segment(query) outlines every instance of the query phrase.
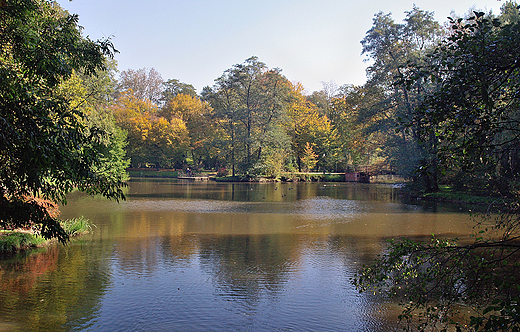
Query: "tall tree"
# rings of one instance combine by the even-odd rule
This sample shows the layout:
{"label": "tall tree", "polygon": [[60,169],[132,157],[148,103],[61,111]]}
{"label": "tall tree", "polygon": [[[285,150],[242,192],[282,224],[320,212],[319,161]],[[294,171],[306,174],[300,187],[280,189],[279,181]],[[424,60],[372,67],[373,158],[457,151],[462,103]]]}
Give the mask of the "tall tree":
{"label": "tall tree", "polygon": [[[393,243],[389,249],[359,275],[355,282],[360,289],[379,290],[392,297],[402,299],[405,307],[402,318],[412,323],[410,330],[430,331],[437,329],[448,330],[450,325],[457,331],[520,331],[519,293],[520,253],[520,217],[518,185],[520,181],[519,153],[520,135],[519,125],[520,39],[519,6],[509,2],[503,6],[503,16],[495,18],[478,11],[466,19],[450,19],[450,35],[430,54],[431,64],[412,68],[411,86],[417,81],[431,80],[440,87],[426,94],[416,111],[414,119],[421,141],[429,141],[433,133],[438,145],[435,151],[442,166],[459,170],[459,176],[469,177],[465,184],[473,193],[483,191],[496,197],[487,207],[488,213],[482,215],[475,234],[466,244],[451,240],[432,239],[431,243],[418,243],[408,240]],[[462,308],[470,314],[460,315]]]}
{"label": "tall tree", "polygon": [[154,67],[150,69],[142,68],[137,70],[129,69],[122,71],[119,78],[119,85],[118,87],[119,91],[125,91],[132,90],[134,95],[141,100],[148,100],[153,103],[158,105],[161,102],[163,94],[163,80],[159,72],[157,72]]}
{"label": "tall tree", "polygon": [[213,88],[209,87],[203,88],[202,97],[205,101],[208,101],[216,113],[217,123],[223,132],[223,137],[219,145],[225,157],[220,159],[226,160],[223,166],[231,166],[232,172],[232,176],[236,176],[237,172],[237,159],[239,159],[240,152],[238,148],[239,144],[240,129],[238,121],[239,113],[237,107],[237,101],[230,85],[220,79]]}
{"label": "tall tree", "polygon": [[0,164],[0,226],[5,227],[22,227],[37,224],[42,235],[49,238],[56,237],[63,242],[68,238],[56,219],[50,216],[44,207],[26,198],[36,196],[56,202],[64,203],[66,194],[76,188],[91,194],[101,194],[110,198],[120,199],[124,197],[120,187],[123,183],[121,178],[107,177],[105,173],[92,171],[103,163],[97,153],[107,148],[106,138],[109,134],[98,128],[89,127],[84,120],[88,117],[77,109],[71,107],[70,101],[63,97],[57,90],[58,85],[70,78],[75,70],[90,75],[105,66],[105,56],[112,56],[114,51],[110,40],[96,41],[82,37],[77,16],[66,13],[54,2],[43,0],[23,0],[19,1],[2,1],[0,13],[0,39],[2,43],[0,50]]}
{"label": "tall tree", "polygon": [[193,85],[181,82],[177,79],[170,79],[163,83],[164,89],[162,95],[162,101],[166,103],[166,102],[180,94],[188,95],[195,98],[197,97],[196,89]]}
{"label": "tall tree", "polygon": [[[369,134],[380,132],[386,139],[379,148],[387,154],[387,164],[401,174],[417,179],[416,166],[428,158],[430,152],[418,144],[417,128],[403,125],[413,118],[414,110],[426,88],[418,83],[412,88],[402,82],[402,77],[406,74],[405,69],[409,63],[415,63],[424,61],[426,52],[431,49],[443,34],[441,27],[433,18],[433,13],[421,10],[414,6],[407,14],[403,24],[395,23],[390,14],[379,13],[375,15],[372,27],[361,42],[363,46],[363,51],[373,63],[367,68],[368,80],[366,84],[368,91],[373,91],[377,93],[373,105],[359,111],[361,121],[370,121],[373,125],[366,128],[373,130]],[[422,173],[429,184],[429,191],[435,190],[437,185],[435,178],[436,172],[431,173]]]}
{"label": "tall tree", "polygon": [[438,84],[439,88],[427,96],[413,119],[423,142],[427,142],[433,133],[438,147],[435,153],[444,169],[450,170],[455,177],[450,179],[458,185],[460,189],[470,188],[475,192],[505,195],[515,191],[520,170],[519,148],[520,140],[519,128],[520,120],[518,86],[520,79],[517,59],[520,54],[517,49],[520,44],[518,23],[509,5],[505,5],[506,13],[503,21],[513,23],[502,23],[499,18],[486,18],[483,13],[475,13],[472,20],[465,21],[461,19],[451,20],[452,34],[430,57],[432,65],[417,68],[412,80],[431,80]]}
{"label": "tall tree", "polygon": [[255,165],[262,160],[265,146],[270,145],[271,149],[285,149],[284,143],[289,141],[279,138],[285,134],[279,127],[284,120],[284,106],[288,101],[290,89],[290,83],[280,73],[279,69],[270,69],[256,57],[251,57],[242,64],[238,64],[225,71],[224,75],[217,79],[214,88],[206,88],[203,92],[203,98],[209,101],[216,113],[217,118],[221,119],[220,124],[228,136],[227,143],[233,170],[238,166],[242,174],[250,173]]}

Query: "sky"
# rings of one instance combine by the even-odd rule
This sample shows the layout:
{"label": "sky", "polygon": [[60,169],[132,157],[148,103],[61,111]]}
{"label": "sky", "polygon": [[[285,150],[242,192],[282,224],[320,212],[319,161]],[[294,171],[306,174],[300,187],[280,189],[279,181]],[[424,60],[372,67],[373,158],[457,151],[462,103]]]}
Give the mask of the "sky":
{"label": "sky", "polygon": [[400,23],[415,4],[420,9],[434,12],[436,20],[443,24],[452,11],[462,17],[470,8],[499,13],[504,1],[490,0],[363,0],[163,0],[138,1],[134,0],[57,0],[59,4],[68,11],[79,15],[79,24],[84,27],[83,34],[93,39],[111,37],[115,47],[120,53],[115,56],[119,71],[128,69],[155,68],[164,80],[175,79],[193,85],[199,93],[204,86],[213,86],[215,80],[234,65],[242,63],[251,56],[256,56],[270,68],[280,68],[289,81],[302,83],[308,94],[322,89],[322,82],[333,82],[339,86],[345,84],[362,85],[366,79],[365,71],[367,64],[361,54],[362,48],[360,42],[371,27],[374,15],[380,11],[392,14],[395,21]]}

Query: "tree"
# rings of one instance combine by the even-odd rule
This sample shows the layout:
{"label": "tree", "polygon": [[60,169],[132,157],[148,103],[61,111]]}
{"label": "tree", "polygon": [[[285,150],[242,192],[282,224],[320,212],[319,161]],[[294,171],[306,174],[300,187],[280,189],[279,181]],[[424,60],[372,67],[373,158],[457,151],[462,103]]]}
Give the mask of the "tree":
{"label": "tree", "polygon": [[368,85],[360,86],[345,85],[339,88],[340,92],[333,100],[330,114],[332,123],[338,135],[338,144],[339,155],[338,162],[346,169],[357,171],[361,170],[366,171],[368,167],[374,171],[388,170],[387,158],[386,154],[382,153],[382,148],[386,142],[386,130],[380,127],[381,122],[387,114],[381,111],[383,104],[377,101],[384,100],[381,88]]}
{"label": "tree", "polygon": [[413,117],[415,108],[428,87],[419,82],[413,87],[409,86],[402,81],[402,77],[406,74],[406,69],[409,63],[419,63],[425,60],[424,56],[436,43],[443,34],[443,30],[437,22],[433,20],[433,13],[421,10],[414,6],[413,10],[406,12],[406,17],[403,24],[396,24],[390,14],[379,13],[375,15],[372,27],[361,42],[363,46],[363,51],[373,62],[367,69],[368,80],[365,85],[368,91],[376,93],[372,104],[359,110],[360,120],[370,122],[371,126],[366,126],[366,135],[375,134],[380,138],[386,138],[380,141],[380,150],[386,154],[386,164],[402,175],[412,178],[417,182],[424,180],[430,185],[426,187],[429,192],[437,189],[436,172],[423,172],[422,177],[418,177],[416,171],[419,165],[429,159],[429,149],[418,144],[417,128],[413,126],[405,126]]}
{"label": "tree", "polygon": [[265,153],[264,148],[269,144],[271,149],[282,150],[288,147],[284,144],[289,140],[282,139],[283,131],[278,127],[284,123],[284,107],[288,102],[290,94],[290,83],[280,73],[280,69],[270,69],[256,57],[251,57],[242,64],[238,64],[229,69],[217,80],[213,88],[205,88],[203,92],[203,99],[208,101],[214,110],[221,126],[227,137],[224,142],[234,174],[237,167],[242,174],[249,174],[254,169],[260,169],[259,165]]}
{"label": "tree", "polygon": [[100,163],[92,167],[92,172],[106,178],[110,178],[115,181],[118,179],[125,181],[129,179],[126,170],[130,163],[126,158],[125,148],[127,135],[125,131],[116,126],[115,120],[112,112],[109,108],[112,101],[110,96],[113,94],[115,84],[109,71],[115,71],[115,65],[113,62],[109,70],[96,70],[96,75],[92,76],[84,75],[78,75],[74,72],[68,80],[59,85],[57,90],[64,98],[70,102],[70,107],[81,111],[85,116],[81,123],[85,126],[87,136],[93,131],[100,130],[106,134],[102,139],[102,149],[98,148],[97,153]]}
{"label": "tree", "polygon": [[[518,146],[520,142],[519,129],[520,118],[518,93],[519,69],[516,58],[520,54],[516,48],[520,43],[518,36],[518,22],[502,24],[499,18],[486,18],[484,14],[476,12],[474,17],[465,21],[461,19],[452,20],[452,35],[430,56],[432,65],[417,68],[413,80],[431,80],[439,83],[439,89],[427,96],[416,114],[414,120],[423,141],[434,135],[437,145],[436,156],[444,169],[452,170],[454,177],[448,180],[455,182],[460,189],[466,188],[483,194],[508,195],[517,189],[520,170],[520,159]],[[506,22],[511,20],[512,14],[509,9]]]}
{"label": "tree", "polygon": [[198,97],[195,88],[190,84],[180,82],[178,79],[170,79],[163,83],[164,89],[162,95],[162,101],[167,102],[173,98],[180,94],[188,95],[194,98]]}
{"label": "tree", "polygon": [[215,159],[218,153],[218,149],[216,146],[216,142],[220,137],[217,126],[214,122],[214,113],[208,102],[202,101],[196,96],[195,97],[180,93],[168,100],[164,107],[159,111],[159,115],[171,121],[174,119],[181,119],[186,125],[189,134],[190,142],[190,149],[192,160],[196,166],[204,166],[208,168],[215,168]]}
{"label": "tree", "polygon": [[161,102],[163,94],[163,80],[159,72],[152,68],[148,70],[147,68],[142,68],[137,70],[129,69],[122,71],[120,75],[118,88],[120,92],[132,90],[136,97],[142,100],[148,100],[153,103],[158,105]]}
{"label": "tree", "polygon": [[102,167],[103,162],[97,152],[106,150],[109,133],[86,124],[87,115],[70,106],[70,101],[59,94],[57,90],[59,84],[69,79],[74,71],[83,72],[89,76],[105,66],[105,56],[112,56],[115,51],[110,40],[94,41],[81,36],[77,16],[66,13],[54,2],[42,0],[2,1],[0,13],[0,38],[2,45],[0,52],[0,163],[0,225],[5,228],[26,227],[37,224],[41,234],[48,238],[55,237],[64,242],[68,237],[55,218],[49,215],[44,205],[39,205],[28,197],[38,197],[56,202],[66,203],[66,194],[76,188],[91,194],[101,194],[109,198],[124,199],[121,187],[123,183],[121,178],[107,177],[105,173],[93,171]]}
{"label": "tree", "polygon": [[151,164],[158,168],[163,167],[170,167],[181,166],[184,162],[189,146],[189,140],[188,131],[186,125],[182,119],[174,117],[168,119],[160,116],[158,113],[157,106],[148,100],[142,100],[138,98],[130,91],[120,96],[117,101],[113,106],[113,110],[116,122],[121,128],[128,132],[128,142],[127,153],[131,160],[132,166],[137,167],[144,166],[147,164]]}
{"label": "tree", "polygon": [[306,98],[314,104],[315,104],[318,109],[319,113],[323,116],[323,115],[330,116],[331,109],[332,107],[333,99],[338,96],[339,88],[335,82],[331,81],[327,82],[321,81],[323,88],[319,91],[314,91],[311,95]]}
{"label": "tree", "polygon": [[318,154],[314,153],[313,148],[310,144],[309,142],[306,142],[302,157],[301,158],[301,163],[305,172],[309,172],[310,171],[316,166]]}
{"label": "tree", "polygon": [[[476,11],[471,18],[450,19],[451,33],[429,56],[432,65],[413,66],[411,84],[416,80],[433,80],[441,86],[426,95],[416,110],[415,125],[422,141],[430,141],[433,132],[437,142],[436,152],[442,168],[454,167],[474,183],[466,183],[474,191],[483,191],[494,196],[494,201],[487,206],[488,213],[476,216],[478,222],[474,236],[464,242],[453,240],[432,239],[431,243],[419,243],[409,240],[394,242],[371,266],[364,269],[353,282],[362,290],[382,291],[389,296],[400,299],[406,306],[401,319],[417,324],[408,326],[410,330],[447,329],[451,324],[458,331],[520,331],[520,313],[517,306],[520,301],[520,248],[519,241],[520,211],[518,187],[520,173],[518,168],[519,120],[518,116],[520,67],[519,62],[520,39],[519,8],[515,3],[516,15],[512,10],[512,2],[504,5],[505,18],[495,18]],[[460,315],[462,309],[470,315]]]}
{"label": "tree", "polygon": [[227,157],[221,159],[228,160],[223,164],[227,165],[231,165],[232,171],[232,176],[236,176],[237,152],[238,138],[240,128],[238,124],[238,113],[236,105],[236,100],[230,85],[223,81],[217,81],[215,88],[207,87],[203,89],[202,97],[204,100],[209,102],[216,111],[216,118],[219,126],[223,132],[223,136],[219,145]]}
{"label": "tree", "polygon": [[299,170],[305,169],[305,164],[301,164],[305,155],[305,149],[308,142],[311,145],[317,157],[316,161],[319,168],[324,171],[330,167],[331,161],[334,157],[336,145],[338,141],[337,133],[327,115],[321,115],[318,107],[308,100],[303,94],[303,88],[300,83],[293,86],[291,103],[288,107],[288,115],[291,120],[287,125],[287,131],[291,137],[294,151]]}

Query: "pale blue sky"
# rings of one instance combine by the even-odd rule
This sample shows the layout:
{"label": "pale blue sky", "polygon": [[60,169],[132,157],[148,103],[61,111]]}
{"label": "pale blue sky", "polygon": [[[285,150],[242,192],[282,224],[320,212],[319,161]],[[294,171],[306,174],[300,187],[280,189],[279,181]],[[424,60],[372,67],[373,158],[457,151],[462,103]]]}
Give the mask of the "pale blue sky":
{"label": "pale blue sky", "polygon": [[59,0],[60,6],[79,15],[79,24],[85,27],[84,34],[96,39],[113,35],[113,41],[120,54],[116,55],[120,71],[127,69],[154,68],[161,73],[164,80],[175,78],[195,86],[199,93],[205,85],[213,86],[214,81],[228,68],[254,55],[271,68],[278,67],[289,80],[303,83],[308,93],[322,89],[321,81],[333,81],[337,84],[364,84],[366,63],[362,61],[360,42],[371,27],[373,15],[379,11],[393,14],[394,20],[401,23],[405,12],[412,9],[414,3],[421,9],[435,12],[436,19],[443,24],[452,11],[462,16],[472,7],[498,13],[504,1],[490,0],[391,0],[358,1],[350,0],[266,0],[262,1],[242,0],[152,0],[148,1],[122,0]]}

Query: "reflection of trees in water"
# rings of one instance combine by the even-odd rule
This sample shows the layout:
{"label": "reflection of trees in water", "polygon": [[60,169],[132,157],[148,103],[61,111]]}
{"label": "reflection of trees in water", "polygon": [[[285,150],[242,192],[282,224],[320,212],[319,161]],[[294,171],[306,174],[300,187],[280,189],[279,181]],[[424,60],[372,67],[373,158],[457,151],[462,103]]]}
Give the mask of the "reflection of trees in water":
{"label": "reflection of trees in water", "polygon": [[22,296],[29,293],[33,288],[39,277],[49,271],[55,270],[58,257],[58,249],[54,247],[47,250],[41,249],[37,252],[25,251],[27,252],[20,252],[6,260],[0,260],[0,289],[5,292],[15,292]]}
{"label": "reflection of trees in water", "polygon": [[109,266],[108,261],[103,260],[99,250],[106,251],[111,249],[108,245],[94,251],[91,246],[82,247],[78,242],[61,247],[52,246],[40,252],[30,251],[13,259],[0,261],[0,312],[15,313],[11,317],[2,317],[3,323],[9,323],[11,328],[23,331],[66,331],[82,326],[96,316],[100,300],[109,283]]}
{"label": "reflection of trees in water", "polygon": [[[114,254],[117,259],[118,268],[127,273],[151,273],[157,270],[158,266],[162,263],[174,264],[180,260],[184,261],[188,260],[197,252],[198,244],[197,240],[191,235],[185,235],[190,232],[187,228],[189,224],[189,214],[175,214],[174,218],[166,215],[146,213],[134,213],[125,217],[124,231],[119,232],[126,237],[118,239],[115,249]],[[161,217],[172,218],[165,221],[159,221]]]}
{"label": "reflection of trees in water", "polygon": [[157,181],[143,180],[134,180],[130,181],[129,198],[163,198],[206,199],[225,201],[253,201],[257,202],[268,201],[293,201],[321,196],[326,196],[339,199],[360,200],[386,202],[400,202],[404,199],[402,190],[396,186],[390,185],[354,183],[331,183],[321,182],[317,183],[303,182],[277,183],[230,183],[207,181],[196,182],[190,181],[181,181],[169,179],[157,179]]}
{"label": "reflection of trees in water", "polygon": [[114,256],[117,262],[117,268],[126,273],[133,274],[148,274],[152,273],[157,269],[157,265],[161,260],[162,253],[159,249],[160,241],[160,237],[147,237],[143,238],[138,238],[120,239],[114,249]]}
{"label": "reflection of trees in water", "polygon": [[274,235],[243,236],[227,236],[202,238],[200,244],[200,254],[201,264],[204,270],[208,270],[212,275],[222,296],[228,296],[234,300],[243,299],[252,304],[258,301],[263,293],[274,295],[279,292],[288,278],[288,272],[296,266],[298,259],[297,240],[296,236]]}
{"label": "reflection of trees in water", "polygon": [[[385,239],[379,238],[332,236],[327,239],[325,246],[326,246],[329,255],[338,257],[342,260],[345,281],[349,284],[345,286],[352,289],[352,291],[358,293],[353,287],[351,283],[352,277],[365,266],[371,264],[378,255],[382,254],[389,244]],[[400,331],[396,325],[397,317],[401,312],[396,305],[396,303],[386,301],[380,296],[368,292],[357,294],[364,299],[362,303],[363,308],[359,312],[357,319],[361,320],[359,324],[365,327],[365,330],[374,331]]]}
{"label": "reflection of trees in water", "polygon": [[187,262],[191,260],[197,252],[199,244],[198,238],[189,235],[187,236],[179,236],[163,237],[160,244],[163,257],[163,261],[166,263],[170,263]]}
{"label": "reflection of trees in water", "polygon": [[[340,236],[314,235],[283,235],[276,235],[207,237],[200,240],[200,257],[202,269],[210,273],[215,285],[217,295],[228,299],[238,310],[250,313],[267,299],[276,301],[286,296],[284,289],[291,294],[300,277],[311,278],[317,282],[324,282],[324,285],[310,285],[308,280],[302,281],[304,285],[302,289],[306,294],[298,300],[306,299],[316,303],[323,303],[314,295],[336,298],[340,296],[347,296],[355,307],[352,311],[357,313],[349,315],[359,321],[359,326],[363,326],[372,331],[388,331],[394,325],[388,317],[393,315],[392,309],[385,309],[380,305],[381,301],[370,294],[359,295],[350,282],[350,278],[357,272],[357,268],[372,261],[385,248],[384,240],[379,240]],[[336,279],[336,268],[341,269],[340,280]],[[313,304],[296,302],[296,305],[308,306]],[[316,313],[327,309],[316,307]],[[365,299],[357,301],[356,297]]]}

